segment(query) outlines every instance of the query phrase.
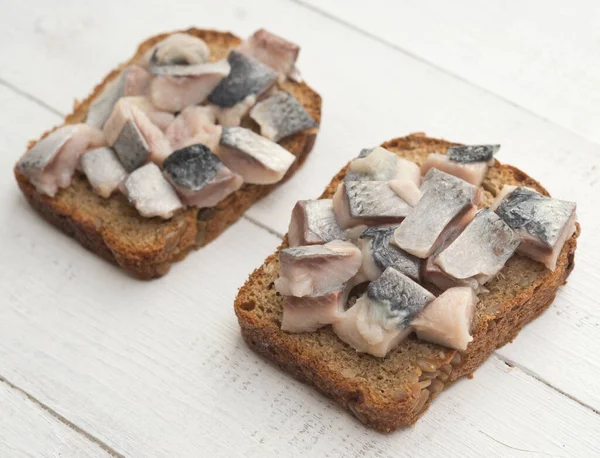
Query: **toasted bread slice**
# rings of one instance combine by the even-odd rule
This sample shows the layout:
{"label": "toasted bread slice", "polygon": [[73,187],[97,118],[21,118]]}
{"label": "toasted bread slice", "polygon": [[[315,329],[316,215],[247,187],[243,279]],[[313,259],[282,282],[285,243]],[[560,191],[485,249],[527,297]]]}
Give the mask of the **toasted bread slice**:
{"label": "toasted bread slice", "polygon": [[[247,184],[214,207],[201,210],[190,208],[167,221],[156,218],[149,219],[141,217],[124,196],[118,193],[106,200],[93,192],[85,177],[76,175],[71,186],[58,192],[54,198],[38,193],[25,177],[15,169],[15,173],[19,186],[32,207],[38,211],[45,219],[76,239],[85,247],[111,262],[115,263],[138,278],[145,279],[160,277],[168,271],[172,263],[183,258],[194,248],[202,247],[214,239],[241,216],[254,203],[274,189],[279,183],[272,185],[255,185]],[[84,122],[90,105],[106,84],[118,76],[121,69],[138,60],[154,46],[170,34],[166,33],[149,38],[141,44],[133,57],[108,74],[105,78],[83,102],[75,104],[73,112],[65,118],[64,124]],[[192,28],[181,32],[194,35],[204,40],[210,48],[212,60],[218,60],[226,57],[231,49],[242,41],[233,34]],[[297,83],[288,79],[279,84],[280,88],[293,94],[316,122],[320,124],[321,108],[321,97],[305,83]],[[298,157],[286,176],[287,179],[301,165],[312,148],[316,137],[316,131],[304,131],[285,138],[278,143]],[[35,145],[33,140],[28,147]]]}
{"label": "toasted bread slice", "polygon": [[[577,225],[577,231],[565,245],[560,255],[556,270],[552,273],[541,264],[519,255],[512,256],[496,279],[486,285],[491,292],[481,295],[472,331],[474,339],[464,353],[421,341],[411,336],[385,358],[377,358],[367,354],[360,354],[339,339],[329,325],[313,333],[292,334],[281,331],[283,298],[276,292],[273,284],[279,273],[278,252],[271,255],[262,266],[252,273],[235,301],[235,310],[243,336],[250,347],[299,379],[311,384],[349,410],[363,423],[380,431],[387,432],[415,422],[444,387],[461,377],[473,373],[493,351],[514,339],[523,326],[541,314],[552,302],[559,287],[564,284],[574,265],[574,255],[579,229]],[[454,143],[427,137],[423,134],[414,134],[383,143],[383,147],[419,164],[432,152],[443,152]],[[489,171],[483,184],[485,191],[485,200],[488,205],[504,184],[529,186],[548,196],[547,191],[536,181],[516,168],[497,162]],[[348,169],[346,165],[330,183],[320,198],[331,198]],[[286,237],[279,249],[287,247]]]}

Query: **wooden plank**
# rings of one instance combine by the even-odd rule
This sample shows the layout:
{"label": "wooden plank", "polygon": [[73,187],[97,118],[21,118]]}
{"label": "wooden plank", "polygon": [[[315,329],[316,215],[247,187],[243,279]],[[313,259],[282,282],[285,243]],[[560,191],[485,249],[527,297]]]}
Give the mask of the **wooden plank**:
{"label": "wooden plank", "polygon": [[[488,449],[493,456],[513,456],[516,448],[566,456],[593,456],[599,452],[595,434],[600,426],[600,416],[494,357],[469,381],[459,382],[438,399],[428,414],[414,427],[385,436],[366,429],[336,405],[253,354],[242,341],[231,306],[237,289],[249,272],[279,243],[278,239],[243,220],[214,242],[176,266],[167,277],[150,283],[135,281],[101,260],[86,254],[78,245],[41,222],[17,193],[8,171],[25,139],[42,121],[51,123],[50,115],[11,92],[0,90],[0,101],[7,110],[0,112],[0,123],[10,114],[16,132],[23,128],[25,134],[0,139],[1,150],[15,153],[0,157],[0,190],[10,197],[0,211],[0,238],[3,242],[0,283],[3,305],[0,310],[0,373],[66,418],[124,456],[268,456],[396,456],[399,449],[407,456],[464,456]],[[589,368],[576,368],[593,376]]]}
{"label": "wooden plank", "polygon": [[54,458],[58,456],[67,458],[71,457],[108,458],[112,456],[98,445],[74,430],[59,420],[38,404],[31,400],[23,393],[12,388],[0,380],[0,456],[13,458],[42,457]]}
{"label": "wooden plank", "polygon": [[452,2],[443,2],[434,0],[416,1],[396,1],[376,0],[368,4],[368,14],[364,14],[366,5],[359,0],[299,0],[344,21],[465,80],[471,82],[560,125],[564,126],[598,143],[600,138],[597,126],[600,121],[600,64],[597,57],[600,30],[597,26],[600,20],[600,4],[592,0],[578,0],[565,3],[552,3],[542,0],[528,0],[519,2],[463,0]]}

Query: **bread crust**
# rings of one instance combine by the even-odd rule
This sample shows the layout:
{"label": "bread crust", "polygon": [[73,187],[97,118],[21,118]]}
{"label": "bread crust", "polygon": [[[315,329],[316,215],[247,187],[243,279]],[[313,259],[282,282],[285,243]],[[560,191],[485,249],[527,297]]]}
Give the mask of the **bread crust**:
{"label": "bread crust", "polygon": [[[312,149],[317,135],[316,129],[295,134],[283,139],[278,143],[298,157],[283,180],[273,185],[260,185],[244,184],[242,188],[229,196],[213,208],[200,210],[191,207],[166,222],[156,218],[148,219],[132,213],[126,200],[120,195],[114,195],[106,201],[94,193],[84,177],[76,175],[70,188],[59,191],[54,198],[39,193],[15,167],[14,172],[19,186],[30,205],[45,219],[65,233],[73,237],[84,247],[141,279],[154,279],[167,273],[172,263],[183,259],[190,251],[204,246],[216,238],[228,227],[241,217],[252,205],[290,177],[301,166]],[[66,117],[62,125],[84,122],[91,103],[110,81],[117,77],[120,71],[143,56],[157,43],[173,33],[183,32],[202,38],[211,50],[211,59],[216,60],[226,57],[230,49],[242,41],[231,33],[191,28],[190,29],[160,34],[149,38],[140,44],[133,57],[110,72],[85,100],[74,104],[73,112]],[[321,97],[305,83],[297,83],[288,79],[278,86],[294,95],[319,125],[321,116]],[[137,229],[144,233],[143,240],[137,244],[133,236],[126,236]],[[120,227],[119,213],[127,214],[128,221],[127,227]],[[29,148],[60,126],[56,126],[28,145]]]}
{"label": "bread crust", "polygon": [[[440,391],[459,378],[471,375],[489,356],[494,350],[513,340],[524,325],[536,318],[552,303],[559,287],[565,283],[574,266],[574,255],[580,228],[578,224],[576,232],[567,242],[561,251],[555,272],[551,272],[535,261],[516,255],[509,261],[496,280],[489,285],[490,293],[480,297],[473,330],[473,340],[463,353],[410,338],[385,358],[377,359],[369,355],[360,355],[336,337],[330,325],[310,334],[290,334],[280,330],[283,299],[274,291],[272,283],[278,274],[278,252],[271,255],[262,266],[253,272],[237,296],[234,306],[244,339],[251,348],[300,380],[314,386],[323,393],[332,398],[366,425],[382,432],[388,432],[417,421]],[[426,137],[421,133],[385,142],[382,146],[419,163],[431,152],[442,152],[453,143]],[[497,163],[489,172],[484,183],[488,203],[501,188],[501,184],[517,184],[529,186],[543,193],[549,194],[539,183],[514,167]],[[330,198],[346,173],[347,165],[334,177],[320,198]],[[418,383],[420,376],[435,373],[435,387],[421,388]],[[389,383],[380,383],[394,370]],[[278,250],[287,246],[287,236]]]}

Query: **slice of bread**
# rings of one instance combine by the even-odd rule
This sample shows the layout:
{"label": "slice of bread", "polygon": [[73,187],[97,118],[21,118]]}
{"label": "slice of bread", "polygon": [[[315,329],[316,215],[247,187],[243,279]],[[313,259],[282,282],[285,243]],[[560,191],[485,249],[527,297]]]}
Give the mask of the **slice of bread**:
{"label": "slice of bread", "polygon": [[[104,199],[93,192],[85,177],[76,175],[71,186],[59,192],[54,198],[38,193],[25,177],[15,169],[15,173],[19,186],[30,204],[48,221],[79,241],[83,246],[141,279],[150,279],[162,276],[168,271],[172,263],[183,258],[194,248],[202,247],[214,239],[241,216],[254,203],[274,189],[279,183],[272,185],[255,185],[247,184],[212,208],[200,210],[191,207],[167,221],[156,218],[142,218],[122,194],[117,193],[108,199]],[[140,59],[155,45],[170,34],[166,33],[149,38],[140,45],[134,56],[107,75],[104,79],[83,102],[76,103],[73,112],[65,118],[64,124],[84,122],[91,102],[100,93],[107,83],[117,77],[121,69]],[[210,48],[212,60],[218,60],[226,57],[231,49],[240,43],[241,39],[229,33],[191,28],[180,32],[191,34],[204,40]],[[321,110],[321,97],[305,83],[299,83],[288,80],[279,84],[280,88],[293,94],[316,122],[320,124]],[[286,179],[301,165],[312,148],[316,137],[315,130],[296,133],[278,142],[298,158],[287,173]],[[28,147],[32,147],[37,141],[31,141]],[[245,125],[256,129],[257,125]],[[49,130],[40,139],[48,135]]]}
{"label": "slice of bread", "polygon": [[[363,423],[378,430],[387,432],[415,422],[444,387],[461,377],[473,373],[493,351],[514,339],[523,326],[541,314],[552,302],[559,287],[564,284],[574,265],[574,254],[580,229],[578,224],[576,233],[564,246],[554,273],[548,270],[541,264],[519,255],[513,256],[495,279],[486,285],[490,292],[480,295],[472,332],[474,339],[464,353],[421,341],[411,336],[385,358],[378,358],[357,352],[338,338],[329,325],[313,333],[292,334],[281,331],[283,298],[275,291],[274,284],[279,272],[278,252],[271,255],[262,266],[252,273],[235,301],[235,310],[243,336],[249,346],[301,380],[311,384],[349,410]],[[430,152],[443,152],[454,143],[427,137],[423,134],[414,134],[383,143],[383,147],[421,165]],[[504,184],[529,186],[546,195],[547,191],[536,181],[514,167],[496,162],[484,180],[485,203],[489,204]],[[346,165],[330,183],[320,198],[331,198],[348,169]],[[279,249],[287,247],[286,237]]]}

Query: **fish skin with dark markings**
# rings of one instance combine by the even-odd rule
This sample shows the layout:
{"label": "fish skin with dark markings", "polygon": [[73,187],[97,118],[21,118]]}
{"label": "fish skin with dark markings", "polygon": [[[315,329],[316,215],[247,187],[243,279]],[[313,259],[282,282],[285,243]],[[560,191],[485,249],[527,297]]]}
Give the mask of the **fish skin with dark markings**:
{"label": "fish skin with dark markings", "polygon": [[148,159],[150,154],[149,147],[143,136],[133,120],[129,118],[125,123],[115,142],[112,146],[116,152],[120,160],[128,172],[132,172],[144,164]]}
{"label": "fish skin with dark markings", "polygon": [[333,210],[333,204],[331,199],[321,199],[319,200],[312,200],[298,201],[293,210],[288,233],[288,239],[291,246],[322,244],[338,239],[344,239],[344,233],[337,224]]}
{"label": "fish skin with dark markings", "polygon": [[372,227],[367,229],[360,235],[359,239],[371,239],[371,251],[373,259],[378,268],[383,272],[389,267],[393,267],[413,280],[419,282],[422,260],[408,253],[396,246],[390,243],[394,232],[397,226],[386,226],[382,227]]}
{"label": "fish skin with dark markings", "polygon": [[260,95],[275,83],[277,79],[277,73],[257,60],[251,57],[236,51],[232,50],[228,56],[227,60],[231,68],[230,72],[213,90],[208,97],[209,102],[222,107],[231,107],[242,101],[249,95]]}
{"label": "fish skin with dark markings", "polygon": [[462,280],[473,277],[482,279],[482,284],[500,271],[508,259],[513,255],[520,243],[520,237],[495,213],[489,207],[479,211],[459,236],[444,250],[437,257],[435,262],[445,272],[455,278]]}
{"label": "fish skin with dark markings", "polygon": [[446,153],[450,160],[461,163],[487,162],[492,160],[500,148],[500,145],[465,145],[463,146],[450,146]]}
{"label": "fish skin with dark markings", "polygon": [[250,112],[250,117],[256,121],[261,128],[261,134],[276,142],[295,133],[308,129],[317,127],[318,125],[310,116],[306,110],[298,101],[294,96],[287,92],[279,92],[255,105]]}
{"label": "fish skin with dark markings", "polygon": [[523,229],[533,237],[549,247],[553,247],[557,240],[564,225],[576,208],[576,203],[547,197],[524,187],[518,187],[504,198],[496,210],[497,214],[513,229]]}

